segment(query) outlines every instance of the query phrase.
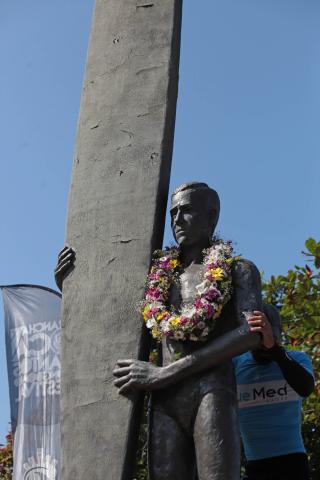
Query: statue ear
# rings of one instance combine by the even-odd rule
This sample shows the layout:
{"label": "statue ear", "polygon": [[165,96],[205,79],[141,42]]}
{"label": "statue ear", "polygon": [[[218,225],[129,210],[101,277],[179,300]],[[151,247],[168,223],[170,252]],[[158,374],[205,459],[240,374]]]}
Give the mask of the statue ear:
{"label": "statue ear", "polygon": [[212,235],[214,231],[218,221],[219,216],[219,212],[217,208],[214,208],[209,210],[208,221],[209,219],[209,225],[211,229],[211,233]]}

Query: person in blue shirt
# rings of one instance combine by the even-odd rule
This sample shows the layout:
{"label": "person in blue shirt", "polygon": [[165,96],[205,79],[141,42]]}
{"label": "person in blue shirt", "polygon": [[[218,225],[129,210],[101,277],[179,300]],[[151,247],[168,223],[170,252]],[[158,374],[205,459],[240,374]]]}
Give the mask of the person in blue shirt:
{"label": "person in blue shirt", "polygon": [[310,394],[314,388],[314,381],[311,360],[305,353],[298,351],[289,351],[280,346],[281,332],[280,316],[276,308],[271,305],[263,305],[264,312],[255,311],[248,315],[247,320],[251,331],[261,332],[262,338],[261,347],[254,351],[245,353],[234,358],[234,363],[237,385],[241,436],[247,461],[246,472],[246,480],[307,480],[309,476],[308,461],[301,433],[301,413],[302,399]]}

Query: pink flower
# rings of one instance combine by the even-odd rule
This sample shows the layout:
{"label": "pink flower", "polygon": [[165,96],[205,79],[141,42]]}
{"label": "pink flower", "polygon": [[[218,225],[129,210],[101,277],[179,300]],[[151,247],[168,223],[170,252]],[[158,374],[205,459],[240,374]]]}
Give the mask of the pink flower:
{"label": "pink flower", "polygon": [[175,334],[171,331],[167,331],[163,333],[165,334],[164,335],[167,337],[171,337]]}
{"label": "pink flower", "polygon": [[161,278],[161,274],[158,272],[154,272],[156,273],[150,273],[149,275],[149,279],[152,280],[157,280]]}
{"label": "pink flower", "polygon": [[181,325],[185,325],[189,322],[189,318],[187,317],[181,317],[180,324]]}
{"label": "pink flower", "polygon": [[194,303],[194,304],[196,308],[196,309],[200,309],[203,308],[204,304],[203,306],[203,302],[201,298],[197,298]]}
{"label": "pink flower", "polygon": [[311,277],[313,274],[313,270],[307,265],[305,265],[307,275]]}
{"label": "pink flower", "polygon": [[211,275],[210,270],[209,270],[205,272],[205,278],[211,282],[215,281],[214,280],[213,276]]}
{"label": "pink flower", "polygon": [[208,291],[203,294],[202,297],[209,301],[211,301],[220,297],[220,293],[218,289],[214,287],[211,287]]}
{"label": "pink flower", "polygon": [[207,303],[204,306],[205,311],[206,315],[206,316],[208,319],[213,317],[215,313],[215,309],[214,308],[211,304]]}
{"label": "pink flower", "polygon": [[160,308],[158,307],[154,307],[150,309],[148,313],[148,316],[152,317],[153,316],[159,312],[160,310]]}
{"label": "pink flower", "polygon": [[171,269],[170,259],[162,260],[160,259],[159,263],[159,267],[165,270]]}
{"label": "pink flower", "polygon": [[205,265],[205,270],[208,270],[217,268],[219,266],[218,262],[213,262]]}
{"label": "pink flower", "polygon": [[146,299],[149,300],[163,300],[162,293],[160,289],[158,287],[154,286],[147,289],[146,294]]}

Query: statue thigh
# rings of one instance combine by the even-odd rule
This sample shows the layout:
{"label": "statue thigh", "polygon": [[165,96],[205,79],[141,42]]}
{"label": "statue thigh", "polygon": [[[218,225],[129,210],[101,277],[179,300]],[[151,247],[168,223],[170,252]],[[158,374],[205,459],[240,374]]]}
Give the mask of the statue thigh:
{"label": "statue thigh", "polygon": [[239,480],[240,472],[240,441],[238,427],[236,395],[231,391],[223,389],[207,393],[202,397],[197,410],[194,423],[193,437],[184,430],[176,420],[161,408],[152,408],[149,420],[148,464],[150,480]]}
{"label": "statue thigh", "polygon": [[196,480],[195,456],[193,440],[185,432],[174,419],[161,409],[153,408],[149,418],[148,460],[149,480]]}
{"label": "statue thigh", "polygon": [[240,476],[240,439],[238,425],[236,396],[233,393],[226,390],[221,390],[214,392],[208,392],[202,399],[197,412],[194,427],[194,442],[197,462],[198,480],[239,480]]}

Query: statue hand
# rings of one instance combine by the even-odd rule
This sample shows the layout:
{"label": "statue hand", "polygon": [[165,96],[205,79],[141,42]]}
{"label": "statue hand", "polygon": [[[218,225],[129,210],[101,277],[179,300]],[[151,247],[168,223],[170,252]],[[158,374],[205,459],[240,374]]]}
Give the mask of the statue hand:
{"label": "statue hand", "polygon": [[165,378],[165,367],[158,367],[148,362],[130,359],[126,360],[118,360],[112,375],[118,378],[114,381],[114,385],[119,388],[119,394],[125,394],[132,390],[152,390],[161,388],[164,386]]}
{"label": "statue hand", "polygon": [[62,291],[63,282],[66,276],[71,272],[74,267],[75,255],[75,251],[71,247],[65,246],[60,252],[58,256],[58,261],[56,267],[54,271],[55,280],[56,284],[60,291]]}

